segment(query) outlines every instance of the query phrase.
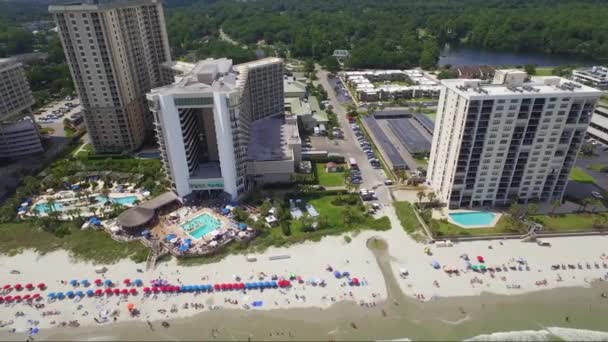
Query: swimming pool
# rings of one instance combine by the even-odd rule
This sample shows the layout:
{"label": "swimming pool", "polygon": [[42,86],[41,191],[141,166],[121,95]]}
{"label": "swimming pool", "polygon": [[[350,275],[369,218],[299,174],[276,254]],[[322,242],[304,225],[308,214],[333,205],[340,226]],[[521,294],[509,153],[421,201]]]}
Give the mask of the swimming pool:
{"label": "swimming pool", "polygon": [[459,213],[450,213],[449,215],[453,221],[460,225],[465,227],[470,226],[491,226],[496,216],[496,214],[489,212],[461,212]]}
{"label": "swimming pool", "polygon": [[[136,200],[138,199],[137,196],[126,196],[122,197],[110,197],[110,201],[114,203],[117,203],[123,205],[130,204],[128,205],[133,205]],[[108,198],[104,196],[100,195],[101,196],[96,196],[95,199],[100,203],[104,203],[108,201]]]}
{"label": "swimming pool", "polygon": [[[41,213],[46,213],[50,211],[51,211],[51,207],[48,203],[44,202],[46,203],[39,203],[34,206],[34,212]],[[60,203],[54,203],[52,207],[56,212],[60,212],[64,211],[64,206]]]}
{"label": "swimming pool", "polygon": [[217,229],[221,226],[221,221],[206,213],[204,213],[184,223],[180,227],[191,236],[196,239],[199,239],[213,231]]}

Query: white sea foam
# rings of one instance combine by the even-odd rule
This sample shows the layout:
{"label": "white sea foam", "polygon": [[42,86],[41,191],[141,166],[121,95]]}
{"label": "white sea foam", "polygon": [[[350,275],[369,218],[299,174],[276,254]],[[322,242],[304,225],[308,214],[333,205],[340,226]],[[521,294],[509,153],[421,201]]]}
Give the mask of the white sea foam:
{"label": "white sea foam", "polygon": [[608,341],[608,332],[590,330],[582,329],[577,329],[557,327],[548,327],[545,329],[553,335],[565,341]]}
{"label": "white sea foam", "polygon": [[524,330],[522,331],[500,332],[494,332],[496,333],[478,335],[468,339],[463,340],[465,341],[551,341],[551,335],[548,331],[542,330],[538,331],[530,330]]}

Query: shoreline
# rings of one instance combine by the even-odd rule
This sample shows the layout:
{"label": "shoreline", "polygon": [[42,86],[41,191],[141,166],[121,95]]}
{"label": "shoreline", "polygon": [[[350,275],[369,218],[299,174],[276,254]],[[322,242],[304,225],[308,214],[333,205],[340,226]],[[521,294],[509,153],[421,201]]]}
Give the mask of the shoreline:
{"label": "shoreline", "polygon": [[[197,317],[201,311],[213,313],[235,310],[245,317],[291,309],[311,310],[315,312],[335,311],[331,307],[353,306],[369,314],[390,315],[391,303],[400,302],[406,303],[424,301],[423,305],[462,298],[468,301],[495,295],[518,297],[547,292],[542,290],[576,288],[582,291],[593,287],[592,282],[607,275],[608,269],[594,267],[571,270],[551,270],[551,265],[564,263],[593,262],[608,251],[608,237],[574,237],[545,239],[552,243],[550,248],[513,240],[460,242],[451,247],[437,247],[430,245],[432,256],[423,252],[425,245],[415,242],[402,230],[393,211],[385,210],[394,228],[387,231],[360,231],[348,244],[342,236],[328,236],[317,242],[307,242],[284,248],[270,248],[256,256],[257,262],[247,262],[245,255],[231,255],[216,263],[196,266],[179,266],[175,259],[158,264],[153,271],[136,272],[145,266],[125,259],[109,266],[104,279],[111,279],[121,289],[125,288],[121,281],[126,278],[141,278],[147,287],[152,279],[165,279],[174,285],[213,284],[235,282],[235,276],[240,276],[242,282],[268,281],[273,274],[286,277],[292,274],[302,278],[303,284],[292,281],[291,288],[193,294],[160,294],[154,299],[143,296],[141,286],[136,296],[120,297],[83,298],[79,303],[72,299],[48,303],[46,297],[47,292],[89,289],[80,287],[75,288],[61,281],[103,278],[94,271],[100,265],[72,260],[66,251],[57,251],[41,256],[30,250],[15,256],[0,256],[0,266],[4,271],[3,284],[46,282],[48,289],[42,293],[45,307],[39,310],[22,304],[1,304],[0,319],[5,322],[13,320],[14,324],[1,328],[1,333],[13,328],[21,335],[34,325],[27,320],[40,321],[35,326],[41,330],[54,329],[61,322],[78,321],[82,328],[96,325],[94,317],[109,316],[114,310],[118,311],[117,322],[173,321]],[[471,262],[476,262],[476,256],[483,256],[485,265],[508,265],[511,259],[522,258],[527,262],[518,270],[478,273],[467,269],[460,255],[468,252]],[[327,265],[359,279],[364,286],[350,286],[344,278],[339,279],[325,269]],[[383,251],[367,248],[366,242],[373,237],[378,237],[389,244]],[[449,274],[430,265],[434,262],[459,270],[459,275]],[[132,303],[140,312],[140,317],[130,317],[126,303]],[[305,284],[312,278],[325,281],[326,287]],[[58,315],[41,317],[43,311],[58,310]],[[410,275],[402,279],[399,275],[400,269],[406,269]],[[271,260],[270,256],[289,255],[287,259]],[[197,310],[191,308],[193,302],[205,307]],[[16,311],[23,311],[25,317],[14,317]],[[261,307],[253,308],[253,302],[263,302]],[[534,285],[541,280],[548,280],[546,285]],[[454,317],[447,320],[458,322],[463,317]],[[21,274],[10,274],[13,269],[19,270]],[[250,305],[251,309],[243,310],[244,304]],[[562,276],[562,281],[555,280],[558,274]],[[520,285],[516,290],[509,285]],[[223,310],[209,310],[216,307]]]}

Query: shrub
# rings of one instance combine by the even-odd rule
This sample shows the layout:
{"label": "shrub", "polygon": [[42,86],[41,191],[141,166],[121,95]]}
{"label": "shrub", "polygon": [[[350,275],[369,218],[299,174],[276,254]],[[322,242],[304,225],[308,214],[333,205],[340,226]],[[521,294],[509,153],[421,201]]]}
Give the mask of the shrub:
{"label": "shrub", "polygon": [[344,239],[346,243],[350,243],[352,240],[352,238],[350,236],[346,235],[344,235]]}

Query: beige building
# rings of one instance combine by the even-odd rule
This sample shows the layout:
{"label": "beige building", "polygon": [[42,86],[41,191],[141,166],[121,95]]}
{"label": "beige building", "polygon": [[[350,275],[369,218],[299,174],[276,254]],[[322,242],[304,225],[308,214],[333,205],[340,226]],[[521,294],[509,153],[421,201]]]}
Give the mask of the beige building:
{"label": "beige building", "polygon": [[161,0],[85,0],[80,3],[49,6],[49,11],[53,16],[57,25],[71,73],[83,107],[84,118],[93,146],[98,153],[132,151],[140,147],[151,130],[152,118],[147,109],[145,94],[151,89],[171,82],[161,70],[161,63],[170,61],[170,53]]}
{"label": "beige building", "polygon": [[205,59],[196,63],[165,63],[166,73],[175,76],[175,82],[171,85],[153,89],[147,96],[154,117],[163,165],[175,191],[180,197],[194,193],[203,196],[217,196],[225,192],[235,199],[258,184],[270,182],[289,182],[297,164],[301,159],[301,145],[296,116],[284,116],[283,99],[283,60],[278,58],[267,58],[243,64],[233,65],[231,59]]}
{"label": "beige building", "polygon": [[40,136],[35,123],[31,114],[31,107],[35,102],[28,84],[23,68],[21,64],[11,59],[0,59],[0,159],[15,159],[37,153],[43,152]]}
{"label": "beige building", "polygon": [[581,146],[596,103],[602,93],[595,89],[558,77],[534,77],[530,80],[525,72],[514,70],[497,70],[492,84],[486,84],[474,79],[459,79],[443,80],[437,113],[427,176],[427,182],[435,192],[439,200],[453,208],[504,205],[516,201],[523,203],[534,201],[548,202],[562,199],[569,175]]}

